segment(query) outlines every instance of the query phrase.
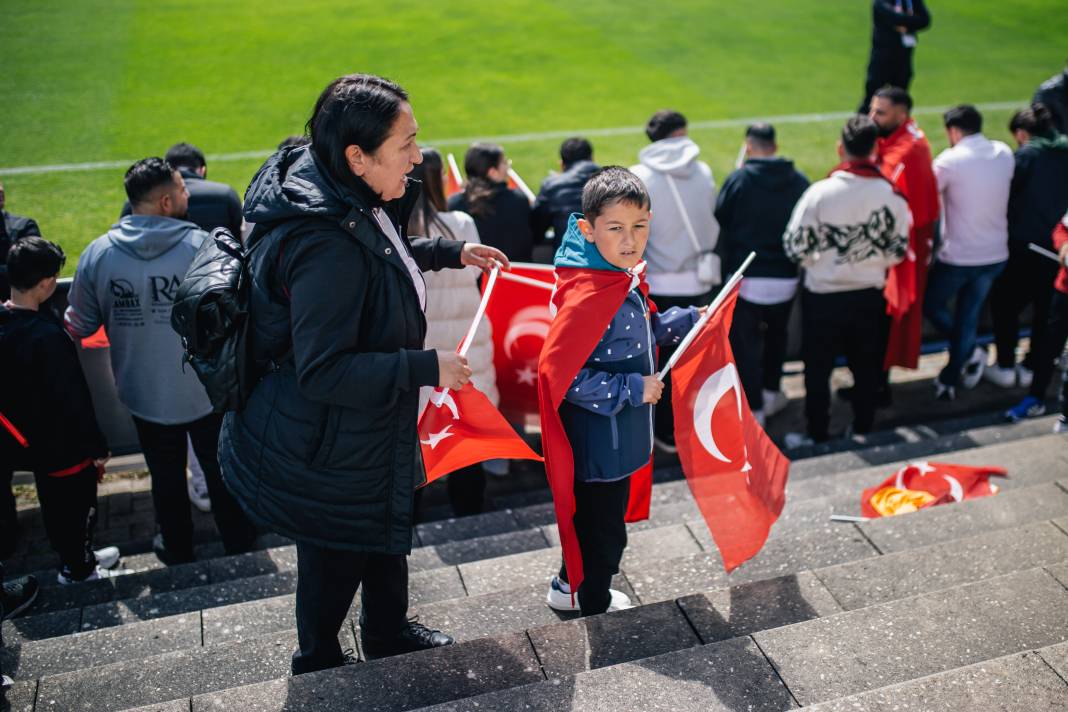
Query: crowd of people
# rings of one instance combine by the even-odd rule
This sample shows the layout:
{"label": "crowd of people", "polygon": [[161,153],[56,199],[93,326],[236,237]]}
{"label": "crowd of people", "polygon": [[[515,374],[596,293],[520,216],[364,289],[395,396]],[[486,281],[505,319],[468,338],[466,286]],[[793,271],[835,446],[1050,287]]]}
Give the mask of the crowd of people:
{"label": "crowd of people", "polygon": [[[642,286],[624,301],[559,407],[563,427],[606,434],[604,414],[633,424],[636,436],[612,458],[575,446],[576,526],[587,565],[582,587],[572,597],[565,566],[550,584],[549,605],[588,614],[626,607],[625,596],[607,588],[627,541],[623,522],[633,461],[648,457],[641,422],[652,418],[647,446],[674,451],[671,407],[651,407],[671,395],[671,381],[651,383],[686,328],[751,251],[757,254],[742,280],[730,335],[744,394],[761,424],[786,407],[781,385],[791,311],[799,297],[807,432],[788,435],[788,447],[873,431],[879,406],[889,401],[889,368],[916,367],[923,316],[946,336],[950,359],[934,382],[934,399],[949,400],[984,377],[999,387],[1028,387],[1028,396],[1005,415],[1010,421],[1042,414],[1068,331],[1068,139],[1065,135],[1065,71],[1010,119],[1017,150],[983,135],[983,116],[973,105],[956,105],[941,117],[950,147],[934,158],[905,87],[876,86],[837,138],[838,165],[814,183],[780,154],[774,125],[756,122],[745,129],[745,157],[719,188],[681,112],[657,111],[646,124],[648,143],[631,169],[597,166],[590,141],[576,136],[561,144],[559,173],[544,181],[535,200],[508,186],[510,162],[501,146],[477,142],[466,151],[464,188],[446,197],[443,156],[416,143],[417,125],[405,90],[370,74],[341,77],[323,90],[303,137],[291,137],[264,163],[241,200],[231,187],[208,180],[205,154],[185,142],[131,166],[123,179],[128,200],[117,223],[82,252],[61,321],[46,308],[66,257],[33,220],[4,213],[0,247],[0,369],[20,375],[0,395],[0,433],[5,471],[0,472],[0,560],[12,553],[18,538],[9,462],[33,470],[48,539],[60,558],[59,584],[120,575],[121,554],[115,547],[93,548],[97,480],[111,453],[98,425],[73,341],[106,329],[118,396],[131,413],[151,478],[158,558],[167,565],[195,560],[191,503],[211,510],[228,554],[249,551],[262,528],[296,539],[298,556],[296,674],[349,662],[336,634],[362,584],[361,634],[367,655],[387,655],[450,644],[450,636],[407,619],[407,564],[415,491],[423,478],[416,431],[421,387],[458,388],[471,381],[494,402],[496,391],[489,328],[480,329],[466,358],[453,350],[479,304],[478,278],[492,266],[533,260],[538,246],[551,245],[557,267],[629,271],[643,261]],[[192,370],[182,368],[183,345],[169,322],[175,295],[198,249],[219,226],[255,245],[249,303],[254,361],[266,367],[241,411],[217,414]],[[457,515],[481,512],[486,471],[502,472],[506,462],[469,467],[447,478],[450,501]],[[852,425],[847,433],[830,433],[831,371],[842,356],[852,373]],[[4,584],[4,616],[11,615],[38,585],[26,579]],[[978,343],[980,316],[990,296],[997,361]],[[895,32],[906,36],[930,21],[918,0]],[[1020,315],[1031,309],[1030,352],[1017,364]],[[623,333],[636,315],[650,322],[651,338]],[[642,355],[640,369],[611,356],[613,348]],[[1068,431],[1066,399],[1056,430]],[[203,482],[187,477],[193,463]]]}

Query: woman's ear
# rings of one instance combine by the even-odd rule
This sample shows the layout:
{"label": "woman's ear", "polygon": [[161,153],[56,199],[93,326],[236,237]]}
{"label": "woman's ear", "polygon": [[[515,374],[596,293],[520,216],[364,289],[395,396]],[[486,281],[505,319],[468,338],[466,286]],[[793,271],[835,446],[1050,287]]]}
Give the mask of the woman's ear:
{"label": "woman's ear", "polygon": [[346,160],[351,171],[356,175],[362,177],[366,171],[366,155],[357,144],[349,145],[345,150]]}
{"label": "woman's ear", "polygon": [[579,218],[577,221],[577,225],[581,233],[587,242],[594,243],[593,231],[593,227],[592,223],[584,218]]}

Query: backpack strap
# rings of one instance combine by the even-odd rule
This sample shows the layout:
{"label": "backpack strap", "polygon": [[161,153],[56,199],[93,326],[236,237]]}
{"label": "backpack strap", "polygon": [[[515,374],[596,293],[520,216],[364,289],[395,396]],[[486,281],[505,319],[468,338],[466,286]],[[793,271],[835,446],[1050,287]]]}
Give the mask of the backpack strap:
{"label": "backpack strap", "polygon": [[699,254],[705,251],[698,239],[694,228],[682,200],[675,182],[670,174],[664,173],[664,175],[682,219],[688,236],[696,252]]}

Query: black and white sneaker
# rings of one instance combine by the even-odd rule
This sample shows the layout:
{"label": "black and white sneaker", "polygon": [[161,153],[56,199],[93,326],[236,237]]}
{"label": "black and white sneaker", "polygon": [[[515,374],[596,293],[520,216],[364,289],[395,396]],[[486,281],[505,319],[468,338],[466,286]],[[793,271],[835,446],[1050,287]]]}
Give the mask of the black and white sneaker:
{"label": "black and white sneaker", "polygon": [[962,370],[961,379],[961,385],[966,389],[974,389],[981,379],[985,370],[988,356],[986,350],[981,347],[976,347]]}
{"label": "black and white sneaker", "polygon": [[23,577],[10,581],[4,582],[0,591],[0,620],[8,620],[17,616],[30,607],[34,602],[39,592],[39,583],[33,575]]}
{"label": "black and white sneaker", "polygon": [[13,686],[14,682],[11,678],[6,675],[2,675],[0,678],[0,689],[5,690]]}

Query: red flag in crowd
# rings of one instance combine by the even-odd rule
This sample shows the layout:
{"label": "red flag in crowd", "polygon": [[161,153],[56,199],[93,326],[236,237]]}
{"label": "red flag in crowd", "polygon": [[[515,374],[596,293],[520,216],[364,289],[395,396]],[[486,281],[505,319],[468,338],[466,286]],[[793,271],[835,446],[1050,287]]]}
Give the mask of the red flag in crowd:
{"label": "red flag in crowd", "polygon": [[508,173],[508,187],[511,189],[519,189],[525,196],[532,205],[536,201],[536,196],[525,182],[514,169],[509,168]]}
{"label": "red flag in crowd", "polygon": [[427,477],[427,484],[451,472],[476,463],[497,458],[543,460],[517,434],[484,394],[469,383],[459,390],[433,389],[428,402],[419,420],[418,427],[423,459]]}
{"label": "red flag in crowd", "polygon": [[861,500],[862,514],[867,517],[891,516],[937,505],[996,494],[999,489],[997,485],[989,482],[989,476],[1007,476],[1006,470],[998,467],[981,467],[929,462],[909,463],[878,486],[864,490]]}
{"label": "red flag in crowd", "polygon": [[736,287],[713,315],[671,371],[676,443],[683,469],[696,502],[721,554],[725,569],[730,572],[759,552],[785,503],[785,489],[790,463],[772,442],[754,417],[744,396],[728,338],[738,291]]}
{"label": "red flag in crowd", "polygon": [[511,422],[522,423],[538,413],[537,378],[538,360],[551,320],[549,305],[551,289],[509,280],[509,276],[525,277],[550,287],[554,284],[555,278],[552,266],[520,263],[512,263],[511,271],[502,275],[495,288],[494,297],[489,303],[486,313],[491,322],[494,347],[494,364],[498,389],[500,396],[499,409]]}
{"label": "red flag in crowd", "polygon": [[463,188],[463,179],[454,157],[452,153],[447,153],[447,164],[446,177],[444,189],[447,198],[454,194],[462,192]]}

